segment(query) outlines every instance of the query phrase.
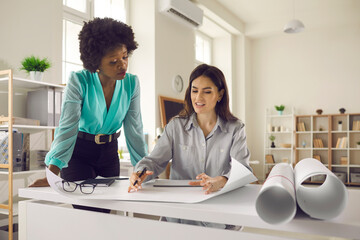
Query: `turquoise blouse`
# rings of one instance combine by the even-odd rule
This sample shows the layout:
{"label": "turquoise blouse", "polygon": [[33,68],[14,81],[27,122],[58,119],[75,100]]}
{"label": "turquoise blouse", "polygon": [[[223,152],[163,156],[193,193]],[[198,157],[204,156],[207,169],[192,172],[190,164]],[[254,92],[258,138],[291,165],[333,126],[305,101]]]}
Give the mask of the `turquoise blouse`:
{"label": "turquoise blouse", "polygon": [[85,132],[92,134],[112,134],[118,131],[123,123],[127,147],[129,151],[132,165],[134,165],[146,155],[147,151],[143,133],[143,127],[140,106],[140,88],[137,76],[127,73],[124,79],[116,81],[116,84],[109,110],[107,108],[105,98],[100,80],[97,73],[92,73],[86,70],[76,72],[72,72],[64,93],[60,120],[59,125],[55,131],[54,139],[49,152],[46,156],[45,163],[55,165],[61,169],[67,167],[73,152],[77,136],[79,130]]}

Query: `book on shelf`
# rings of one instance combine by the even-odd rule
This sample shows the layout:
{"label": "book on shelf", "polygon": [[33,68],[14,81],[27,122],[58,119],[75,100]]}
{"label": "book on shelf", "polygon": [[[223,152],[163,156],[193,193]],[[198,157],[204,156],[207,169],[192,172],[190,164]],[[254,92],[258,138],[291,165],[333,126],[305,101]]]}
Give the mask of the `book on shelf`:
{"label": "book on shelf", "polygon": [[352,130],[355,131],[360,131],[360,121],[356,120],[358,121],[353,121]]}
{"label": "book on shelf", "polygon": [[314,148],[324,148],[324,145],[322,139],[314,139],[314,143],[312,144],[314,144]]}
{"label": "book on shelf", "polygon": [[313,155],[313,158],[321,162],[321,156],[319,155]]}
{"label": "book on shelf", "polygon": [[342,138],[339,138],[337,139],[336,148],[339,148],[340,147],[341,139]]}
{"label": "book on shelf", "polygon": [[304,122],[300,122],[298,123],[297,124],[297,130],[300,131],[306,131],[305,123]]}
{"label": "book on shelf", "polygon": [[347,142],[348,140],[347,139],[349,138],[345,137],[339,137],[336,144],[336,148],[347,148]]}
{"label": "book on shelf", "polygon": [[272,154],[267,154],[265,157],[266,163],[275,163],[274,158]]}
{"label": "book on shelf", "polygon": [[[338,177],[320,162],[312,158],[308,158],[300,161],[296,165],[293,170],[292,165],[285,163],[278,163],[272,169],[258,194],[255,205],[256,210],[260,218],[266,222],[272,224],[280,224],[289,222],[294,218],[298,205],[301,210],[312,218],[325,220],[334,218],[341,214],[347,205],[348,193],[345,185],[340,181]],[[326,180],[321,187],[322,191],[317,191],[302,185],[306,180],[316,176],[325,176]]]}

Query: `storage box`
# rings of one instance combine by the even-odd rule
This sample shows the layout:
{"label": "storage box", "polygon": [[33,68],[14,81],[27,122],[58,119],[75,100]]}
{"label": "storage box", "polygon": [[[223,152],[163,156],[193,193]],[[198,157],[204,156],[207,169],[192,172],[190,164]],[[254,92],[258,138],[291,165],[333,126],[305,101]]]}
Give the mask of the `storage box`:
{"label": "storage box", "polygon": [[325,176],[327,175],[322,174],[320,175],[311,176],[311,181],[314,182],[324,182],[326,177]]}
{"label": "storage box", "polygon": [[[9,225],[5,225],[7,226],[1,226],[0,229],[0,239],[9,239]],[[18,224],[16,223],[14,224],[13,225],[13,240],[18,240]]]}
{"label": "storage box", "polygon": [[348,158],[346,157],[341,157],[340,162],[341,165],[347,165],[348,161]]}
{"label": "storage box", "polygon": [[350,173],[350,181],[353,183],[360,183],[360,173]]}
{"label": "storage box", "polygon": [[346,173],[338,172],[334,172],[334,173],[344,184],[346,181],[347,174]]}

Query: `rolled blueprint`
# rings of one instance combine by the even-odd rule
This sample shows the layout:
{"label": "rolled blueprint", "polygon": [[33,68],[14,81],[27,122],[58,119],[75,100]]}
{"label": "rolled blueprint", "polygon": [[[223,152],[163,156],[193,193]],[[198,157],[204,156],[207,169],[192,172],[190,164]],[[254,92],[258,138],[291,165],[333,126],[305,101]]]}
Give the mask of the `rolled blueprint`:
{"label": "rolled blueprint", "polygon": [[269,174],[269,175],[262,187],[256,200],[256,210],[261,219],[268,223],[275,224],[279,224],[283,223],[288,222],[295,216],[296,212],[296,200],[295,193],[294,174],[291,165],[284,163],[280,163],[275,165]]}
{"label": "rolled blueprint", "polygon": [[[348,193],[344,183],[339,180],[339,178],[319,161],[311,158],[301,160],[296,166],[294,170],[296,189],[297,202],[302,210],[313,218],[322,219],[330,219],[337,216],[345,209],[348,198]],[[308,187],[301,184],[308,178],[316,175],[326,175],[326,178],[323,184],[317,187]]]}
{"label": "rolled blueprint", "polygon": [[[270,224],[279,224],[289,222],[296,215],[296,203],[307,214],[311,217],[324,220],[333,218],[337,216],[343,211],[346,206],[348,198],[348,194],[345,186],[337,177],[337,176],[328,169],[318,160],[311,158],[301,160],[296,166],[293,171],[291,165],[285,163],[281,163],[274,166],[260,191],[256,201],[256,210],[261,219]],[[302,184],[306,179],[316,175],[325,175],[325,181],[319,186],[307,186]]]}

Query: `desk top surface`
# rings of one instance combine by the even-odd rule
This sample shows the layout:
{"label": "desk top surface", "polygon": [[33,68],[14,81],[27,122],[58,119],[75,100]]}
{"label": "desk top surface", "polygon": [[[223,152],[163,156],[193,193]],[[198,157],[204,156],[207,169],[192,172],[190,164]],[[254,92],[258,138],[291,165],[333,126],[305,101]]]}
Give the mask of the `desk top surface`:
{"label": "desk top surface", "polygon": [[255,200],[262,185],[249,184],[245,186],[224,194],[202,202],[193,204],[183,203],[148,202],[132,201],[106,200],[85,200],[68,198],[57,193],[49,187],[45,188],[27,188],[19,189],[19,196],[22,197],[61,203],[85,205],[96,207],[107,208],[115,210],[133,212],[161,216],[173,217],[203,221],[223,223],[278,230],[283,230],[297,232],[303,232],[311,234],[319,234],[333,236],[339,236],[352,238],[360,236],[360,210],[359,206],[360,200],[360,190],[354,189],[348,189],[349,200],[346,208],[339,216],[333,219],[324,221],[320,220],[312,219],[298,208],[298,211],[295,218],[288,223],[279,225],[272,225],[267,223],[260,219],[255,209]]}

